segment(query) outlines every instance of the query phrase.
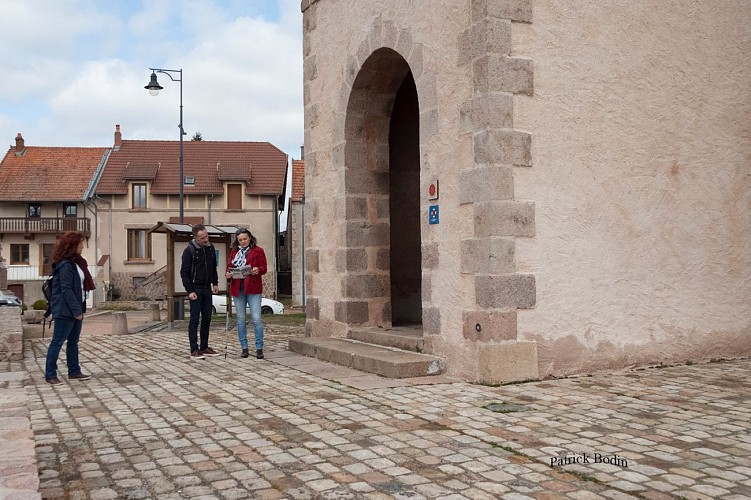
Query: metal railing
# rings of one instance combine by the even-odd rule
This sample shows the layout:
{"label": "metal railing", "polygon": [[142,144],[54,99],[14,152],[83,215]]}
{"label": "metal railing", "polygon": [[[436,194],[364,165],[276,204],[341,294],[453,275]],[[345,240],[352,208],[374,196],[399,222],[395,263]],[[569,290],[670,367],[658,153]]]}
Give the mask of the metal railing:
{"label": "metal railing", "polygon": [[16,217],[0,217],[0,233],[11,233],[34,234],[46,233],[47,234],[60,234],[66,231],[78,231],[82,233],[86,236],[90,236],[90,218],[57,217],[53,218],[47,217],[36,218]]}

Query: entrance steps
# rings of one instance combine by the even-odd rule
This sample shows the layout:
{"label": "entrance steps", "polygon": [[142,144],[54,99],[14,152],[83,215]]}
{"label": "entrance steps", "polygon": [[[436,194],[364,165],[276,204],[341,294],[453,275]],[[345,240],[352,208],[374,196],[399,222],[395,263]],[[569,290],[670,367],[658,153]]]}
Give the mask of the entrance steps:
{"label": "entrance steps", "polygon": [[320,360],[389,378],[407,378],[439,375],[445,371],[445,363],[442,358],[417,352],[422,349],[422,332],[420,328],[413,328],[386,330],[375,328],[350,331],[349,338],[309,337],[290,339],[288,348],[294,352],[316,358]]}

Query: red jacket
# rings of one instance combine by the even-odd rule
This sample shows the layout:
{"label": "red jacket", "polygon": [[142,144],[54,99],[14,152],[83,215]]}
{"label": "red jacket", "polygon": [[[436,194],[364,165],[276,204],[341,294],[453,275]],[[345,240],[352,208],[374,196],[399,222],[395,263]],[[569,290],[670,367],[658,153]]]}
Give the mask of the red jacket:
{"label": "red jacket", "polygon": [[[243,279],[230,279],[230,292],[232,296],[236,296],[240,295],[240,289],[241,283],[244,283],[244,292],[246,295],[262,293],[262,275],[266,274],[267,270],[267,263],[264,250],[258,246],[251,248],[246,257],[246,265],[259,268],[259,274],[247,276]],[[232,261],[237,253],[237,249],[233,249],[229,255],[226,272],[233,268]]]}

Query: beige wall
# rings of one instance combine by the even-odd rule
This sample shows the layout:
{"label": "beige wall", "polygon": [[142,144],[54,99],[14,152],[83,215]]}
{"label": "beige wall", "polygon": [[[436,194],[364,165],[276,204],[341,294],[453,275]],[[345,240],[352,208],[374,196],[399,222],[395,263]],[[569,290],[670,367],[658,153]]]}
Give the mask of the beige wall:
{"label": "beige wall", "polygon": [[538,341],[541,371],[558,375],[646,363],[685,361],[751,352],[751,119],[751,4],[744,0],[715,2],[629,1],[535,1],[533,22],[515,27],[514,52],[534,60],[534,96],[515,100],[515,126],[531,132],[533,167],[515,171],[516,198],[536,201],[536,236],[517,243],[517,266],[536,275],[538,300],[535,308],[519,311],[519,331],[527,338]]}
{"label": "beige wall", "polygon": [[[407,61],[414,75],[420,103],[423,274],[423,324],[429,351],[449,358],[448,373],[471,380],[491,380],[522,351],[539,376],[584,373],[639,365],[751,354],[751,120],[751,9],[747,1],[699,2],[501,0],[388,2],[382,3],[304,0],[307,310],[309,335],[346,335],[348,324],[334,319],[348,273],[342,269],[340,249],[346,247],[345,164],[345,119],[352,83],[368,57],[380,47],[391,47]],[[441,224],[428,226],[425,186],[431,178],[440,180]],[[471,332],[477,317],[488,326],[480,336]],[[502,40],[511,32],[509,47]]]}

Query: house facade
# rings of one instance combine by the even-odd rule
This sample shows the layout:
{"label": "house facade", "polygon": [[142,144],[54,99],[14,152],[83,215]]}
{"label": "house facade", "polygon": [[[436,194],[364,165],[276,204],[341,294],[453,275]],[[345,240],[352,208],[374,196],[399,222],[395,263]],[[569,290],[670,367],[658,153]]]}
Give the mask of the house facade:
{"label": "house facade", "polygon": [[448,374],[473,381],[492,383],[751,354],[751,120],[751,65],[749,39],[751,11],[743,1],[722,2],[707,9],[699,2],[626,2],[527,0],[430,0],[344,3],[340,0],[303,0],[305,139],[305,256],[308,335],[344,337],[354,328],[420,327],[426,352],[445,357]]}
{"label": "house facade", "polygon": [[[118,124],[114,136],[114,144],[95,192],[94,202],[100,219],[99,240],[102,254],[107,256],[106,271],[108,286],[124,299],[159,298],[166,294],[166,235],[149,232],[159,222],[178,222],[180,204],[179,141],[147,141],[124,140]],[[287,155],[268,142],[186,141],[183,145],[183,215],[185,223],[249,228],[266,252],[269,272],[264,277],[264,294],[275,298],[279,221],[279,211],[283,209],[287,164]]]}
{"label": "house facade", "polygon": [[51,273],[51,257],[56,240],[63,232],[71,230],[82,232],[86,238],[82,256],[87,259],[98,289],[89,297],[90,306],[103,297],[102,291],[103,277],[98,261],[99,250],[96,237],[98,223],[96,208],[92,200],[93,190],[109,154],[109,148],[53,147],[27,146],[20,132],[0,163],[0,253],[7,268],[8,287],[30,307],[33,302],[44,298],[41,289],[42,282]]}

